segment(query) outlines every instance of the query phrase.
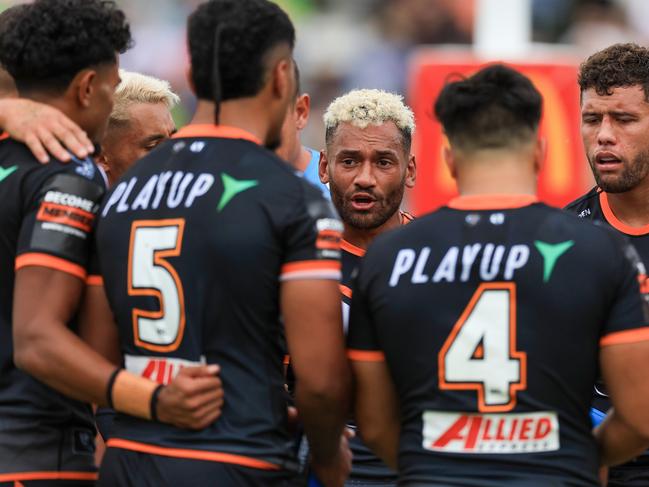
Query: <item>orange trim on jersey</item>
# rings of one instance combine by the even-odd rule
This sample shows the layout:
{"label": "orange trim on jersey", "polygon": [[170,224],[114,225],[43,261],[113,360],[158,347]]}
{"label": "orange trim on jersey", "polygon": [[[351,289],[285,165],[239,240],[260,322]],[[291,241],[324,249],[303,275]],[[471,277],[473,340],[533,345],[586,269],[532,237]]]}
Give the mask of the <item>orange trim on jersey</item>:
{"label": "orange trim on jersey", "polygon": [[250,141],[258,145],[262,145],[261,140],[257,137],[249,132],[240,128],[231,126],[206,124],[191,124],[182,128],[171,137],[174,138],[200,138],[205,137],[235,139],[241,139]]}
{"label": "orange trim on jersey", "polygon": [[609,203],[607,193],[602,190],[599,194],[599,202],[607,222],[617,230],[625,234],[633,236],[640,236],[649,234],[649,225],[645,225],[640,227],[633,227],[626,224],[619,220],[614,214]]}
{"label": "orange trim on jersey", "polygon": [[26,253],[17,257],[15,263],[15,270],[18,270],[24,267],[33,266],[46,267],[70,274],[85,281],[87,273],[85,269],[81,266],[64,259],[47,254],[37,253]]}
{"label": "orange trim on jersey", "polygon": [[365,255],[366,251],[366,250],[356,246],[343,239],[340,246],[342,250],[346,251],[354,255],[359,257],[363,257]]}
{"label": "orange trim on jersey", "polygon": [[3,133],[0,133],[0,141],[4,140],[9,138],[9,134],[5,132],[1,132]]}
{"label": "orange trim on jersey", "polygon": [[246,456],[220,452],[174,448],[164,447],[128,440],[116,438],[110,438],[107,443],[107,447],[116,448],[169,457],[210,461],[233,464],[264,470],[280,470],[279,466],[269,462]]}
{"label": "orange trim on jersey", "polygon": [[644,328],[634,329],[609,333],[601,338],[599,344],[601,347],[606,346],[613,345],[634,343],[649,340],[649,327]]}
{"label": "orange trim on jersey", "polygon": [[104,286],[104,281],[102,276],[98,275],[88,275],[86,279],[86,285],[91,286]]}
{"label": "orange trim on jersey", "polygon": [[[132,222],[128,259],[128,296],[143,296],[156,298],[160,304],[160,309],[156,311],[145,310],[136,308],[132,309],[132,323],[135,345],[156,352],[168,352],[176,350],[181,344],[184,334],[186,321],[183,284],[176,270],[166,259],[170,257],[176,257],[181,254],[185,223],[184,217],[174,219],[152,220],[137,220]],[[176,338],[173,343],[166,345],[159,345],[147,342],[139,337],[139,318],[147,318],[153,320],[163,319],[165,315],[165,303],[160,289],[133,287],[133,280],[132,271],[134,264],[133,257],[136,234],[139,228],[163,227],[174,226],[179,227],[175,247],[171,249],[153,251],[153,262],[155,266],[163,267],[172,278],[178,292],[180,311],[178,330]]]}
{"label": "orange trim on jersey", "polygon": [[355,361],[372,362],[385,362],[385,356],[382,351],[372,351],[353,349],[347,349],[347,357],[351,360]]}
{"label": "orange trim on jersey", "polygon": [[525,207],[539,201],[535,195],[523,194],[481,194],[479,195],[468,195],[456,197],[449,202],[447,206],[450,208],[460,210],[487,210],[510,209]]}
{"label": "orange trim on jersey", "polygon": [[290,363],[290,355],[286,354],[285,356],[284,354],[283,363],[285,365],[289,365]]}
{"label": "orange trim on jersey", "polygon": [[342,284],[339,284],[339,288],[342,294],[347,297],[347,298],[352,299],[352,291],[349,287]]}
{"label": "orange trim on jersey", "polygon": [[41,471],[39,472],[19,472],[3,474],[0,474],[0,482],[13,482],[39,480],[98,480],[98,473],[94,472],[57,471]]}
{"label": "orange trim on jersey", "polygon": [[341,271],[341,264],[339,261],[323,260],[312,260],[310,261],[302,261],[284,264],[281,269],[281,276],[298,272],[309,271],[318,271],[322,270],[329,271]]}

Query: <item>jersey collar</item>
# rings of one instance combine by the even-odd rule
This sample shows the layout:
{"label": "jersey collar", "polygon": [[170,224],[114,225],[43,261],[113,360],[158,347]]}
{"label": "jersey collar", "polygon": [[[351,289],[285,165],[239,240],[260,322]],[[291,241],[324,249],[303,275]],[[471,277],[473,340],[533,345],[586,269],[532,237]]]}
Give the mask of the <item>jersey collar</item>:
{"label": "jersey collar", "polygon": [[600,190],[599,195],[599,200],[602,211],[607,222],[613,227],[624,234],[632,236],[640,236],[649,234],[649,224],[641,227],[633,227],[626,224],[619,220],[614,214],[609,203],[607,193]]}
{"label": "jersey collar", "polygon": [[[361,257],[365,256],[366,250],[352,244],[342,238],[341,243],[341,249],[356,256]],[[405,225],[409,223],[415,219],[410,213],[399,210],[400,217],[401,221],[401,225]]]}
{"label": "jersey collar", "polygon": [[513,209],[528,206],[539,201],[535,195],[523,194],[482,194],[480,195],[473,195],[459,196],[451,200],[447,206],[450,208],[460,210],[486,210]]}
{"label": "jersey collar", "polygon": [[191,124],[182,128],[171,137],[174,138],[201,138],[206,137],[236,139],[241,139],[250,141],[258,145],[262,145],[261,140],[249,132],[240,128],[231,126],[206,124]]}

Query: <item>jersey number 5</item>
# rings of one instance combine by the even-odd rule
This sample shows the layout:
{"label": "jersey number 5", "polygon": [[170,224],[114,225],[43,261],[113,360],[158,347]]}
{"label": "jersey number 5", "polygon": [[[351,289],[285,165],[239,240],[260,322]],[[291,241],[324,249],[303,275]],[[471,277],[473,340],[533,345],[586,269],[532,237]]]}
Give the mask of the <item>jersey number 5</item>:
{"label": "jersey number 5", "polygon": [[516,350],[516,287],[514,283],[482,283],[476,291],[446,340],[438,356],[439,388],[445,390],[476,390],[478,394],[478,411],[483,412],[504,412],[512,410],[516,404],[516,392],[526,388],[526,353]]}
{"label": "jersey number 5", "polygon": [[154,311],[134,308],[132,312],[134,339],[136,345],[149,350],[159,352],[168,352],[177,349],[182,339],[185,326],[185,311],[183,286],[176,271],[165,258],[180,256],[185,223],[185,219],[169,219],[165,220],[142,220],[133,222],[131,230],[128,269],[128,291],[130,296],[143,296],[155,298],[158,309]]}

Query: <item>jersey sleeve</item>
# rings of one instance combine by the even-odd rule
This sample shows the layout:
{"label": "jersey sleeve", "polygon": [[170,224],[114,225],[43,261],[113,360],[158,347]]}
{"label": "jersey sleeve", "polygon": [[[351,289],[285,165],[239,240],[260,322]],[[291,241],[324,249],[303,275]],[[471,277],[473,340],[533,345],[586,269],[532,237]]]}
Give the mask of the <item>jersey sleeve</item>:
{"label": "jersey sleeve", "polygon": [[15,266],[16,270],[28,266],[39,266],[51,268],[85,279],[89,260],[91,240],[95,219],[104,188],[96,182],[64,171],[54,172],[43,168],[24,181],[25,208],[18,241]]}
{"label": "jersey sleeve", "polygon": [[604,327],[600,341],[600,346],[630,343],[640,341],[649,340],[649,308],[648,303],[649,295],[640,293],[639,277],[646,274],[645,267],[635,249],[630,243],[620,241],[621,255],[619,269],[620,275],[613,302],[609,315]]}
{"label": "jersey sleeve", "polygon": [[300,181],[306,191],[306,196],[298,205],[285,229],[285,245],[284,260],[281,270],[280,281],[303,279],[322,279],[341,280],[340,246],[342,235],[342,224],[338,218],[330,202],[326,201],[314,188],[306,187],[307,183]]}
{"label": "jersey sleeve", "polygon": [[379,345],[376,333],[375,324],[372,318],[371,309],[368,298],[365,273],[362,269],[367,267],[367,261],[361,263],[358,274],[353,279],[352,297],[349,321],[349,328],[347,338],[347,354],[349,359],[355,361],[365,361],[376,362],[385,360],[385,356]]}

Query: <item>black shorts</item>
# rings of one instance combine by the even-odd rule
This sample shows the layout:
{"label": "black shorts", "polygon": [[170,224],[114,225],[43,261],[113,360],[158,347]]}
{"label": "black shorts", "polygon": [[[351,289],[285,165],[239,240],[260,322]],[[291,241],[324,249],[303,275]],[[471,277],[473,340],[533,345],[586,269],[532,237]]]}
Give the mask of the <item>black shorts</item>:
{"label": "black shorts", "polygon": [[0,432],[0,487],[11,486],[19,487],[22,483],[25,487],[43,487],[88,486],[93,485],[97,475],[94,458],[95,447],[94,442],[95,431],[83,428],[62,428],[52,425],[40,424],[36,427],[34,422],[5,421]]}
{"label": "black shorts", "polygon": [[297,487],[299,481],[292,472],[263,470],[218,462],[168,457],[109,447],[106,452],[101,466],[98,487],[166,487],[203,486],[214,485],[220,487]]}

